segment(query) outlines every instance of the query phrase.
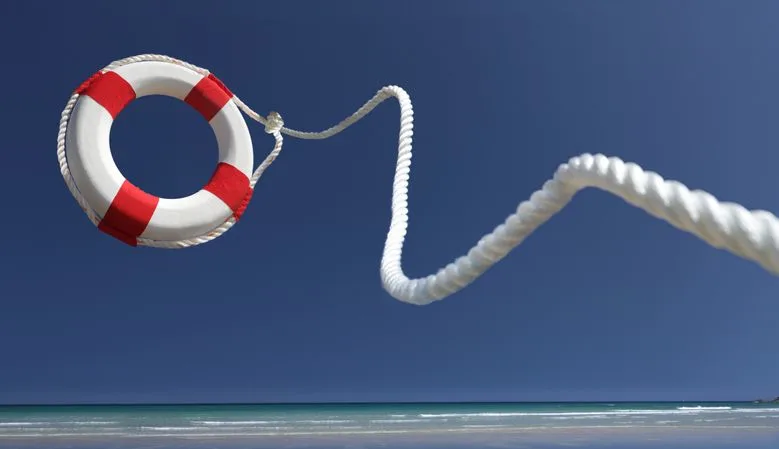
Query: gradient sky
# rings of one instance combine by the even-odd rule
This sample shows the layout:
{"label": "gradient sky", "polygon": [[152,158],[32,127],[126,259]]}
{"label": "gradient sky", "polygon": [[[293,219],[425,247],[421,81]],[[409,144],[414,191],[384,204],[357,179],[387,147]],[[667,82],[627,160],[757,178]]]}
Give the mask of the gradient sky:
{"label": "gradient sky", "polygon": [[[778,282],[756,265],[715,249],[604,192],[588,190],[476,283],[442,302],[419,308],[394,300],[382,290],[377,269],[389,220],[398,126],[398,104],[387,101],[363,122],[327,142],[286,139],[283,154],[265,175],[242,221],[222,238],[191,250],[131,248],[95,230],[71,197],[60,176],[54,149],[59,115],[72,90],[96,70],[115,59],[147,52],[164,53],[210,69],[260,114],[278,109],[292,128],[317,131],[338,122],[386,84],[402,85],[413,97],[416,121],[410,199],[411,223],[403,265],[409,276],[425,276],[463,253],[552,175],[557,165],[582,152],[604,152],[748,207],[779,211],[776,171],[779,161],[779,3],[768,1],[408,1],[226,1],[222,4],[195,0],[156,2],[10,2],[0,7],[5,90],[0,118],[3,128],[4,247],[0,282],[0,402],[105,402],[746,399],[779,395]],[[159,196],[176,197],[193,193],[208,179],[216,161],[216,143],[208,124],[184,104],[169,98],[147,97],[130,104],[113,125],[111,143],[119,167],[133,183]],[[273,139],[250,121],[257,161],[270,151]]]}

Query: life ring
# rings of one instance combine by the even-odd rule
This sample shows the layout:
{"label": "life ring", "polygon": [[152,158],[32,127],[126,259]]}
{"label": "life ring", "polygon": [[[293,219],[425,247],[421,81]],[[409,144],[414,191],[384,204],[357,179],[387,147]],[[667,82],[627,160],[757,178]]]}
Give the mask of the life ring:
{"label": "life ring", "polygon": [[[65,132],[65,155],[75,185],[98,219],[96,223],[99,230],[132,246],[137,246],[139,238],[154,241],[181,241],[208,234],[230,220],[237,221],[246,208],[253,192],[251,181],[254,159],[251,135],[231,92],[214,74],[198,72],[187,66],[165,61],[147,60],[128,63],[100,71],[83,83],[75,92],[76,99]],[[113,122],[121,111],[133,100],[148,95],[164,95],[182,100],[199,112],[210,125],[218,141],[219,160],[212,177],[199,191],[187,197],[172,199],[158,197],[144,191],[127,180],[116,165],[111,153],[109,136]]]}

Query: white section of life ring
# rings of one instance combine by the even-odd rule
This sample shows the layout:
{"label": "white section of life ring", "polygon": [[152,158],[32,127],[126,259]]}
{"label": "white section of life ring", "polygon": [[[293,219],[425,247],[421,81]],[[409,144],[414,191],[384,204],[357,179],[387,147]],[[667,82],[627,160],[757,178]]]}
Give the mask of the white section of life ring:
{"label": "white section of life ring", "polygon": [[113,121],[112,117],[98,104],[89,97],[82,97],[75,105],[67,135],[67,155],[73,176],[82,194],[98,215],[104,216],[125,179],[114,162],[109,145],[110,139],[110,131]]}
{"label": "white section of life ring", "polygon": [[[376,95],[345,120],[321,132],[303,132],[283,127],[280,117],[274,113],[265,119],[243,103],[238,97],[234,97],[235,104],[248,115],[266,126],[266,131],[276,136],[277,145],[255,173],[253,180],[273,161],[281,148],[281,133],[303,139],[324,139],[339,133],[358,121],[386,99],[396,97],[400,106],[400,127],[398,143],[398,155],[392,191],[392,214],[380,266],[380,273],[384,289],[396,299],[412,304],[423,305],[447,297],[468,285],[501,259],[569,202],[578,191],[588,187],[595,187],[611,193],[682,230],[689,232],[711,245],[757,263],[768,272],[779,276],[779,219],[772,213],[762,210],[749,211],[739,204],[718,201],[713,195],[701,190],[692,191],[679,182],[666,180],[656,173],[645,171],[638,165],[602,155],[581,154],[560,165],[554,176],[527,200],[520,203],[515,212],[491,232],[480,239],[468,252],[431,275],[413,280],[406,276],[401,267],[402,250],[408,226],[408,185],[412,153],[413,109],[409,95],[400,87],[388,86],[379,90]],[[70,183],[61,143],[68,112],[74,101],[73,97],[63,113],[58,140],[58,155],[66,183],[82,206],[83,202]],[[141,55],[116,62],[110,67],[131,61],[152,60],[174,61],[202,72],[205,70],[163,55]],[[179,248],[203,243],[211,238],[153,246]]]}
{"label": "white section of life ring", "polygon": [[[71,115],[66,138],[66,153],[74,180],[78,188],[97,215],[104,216],[125,180],[112,158],[110,146],[110,130],[114,119],[106,109],[90,97],[82,95],[75,104]],[[209,233],[227,221],[235,212],[211,192],[203,189],[186,197],[174,199],[161,198],[140,238],[162,241],[184,240]],[[120,66],[111,70],[128,82],[135,92],[135,99],[149,95],[164,95],[183,100],[205,76],[184,66],[162,61],[142,61]],[[247,179],[252,176],[253,160],[253,150],[251,136],[241,113],[233,101],[228,101],[209,122],[218,142],[219,162],[230,164],[244,174]]]}

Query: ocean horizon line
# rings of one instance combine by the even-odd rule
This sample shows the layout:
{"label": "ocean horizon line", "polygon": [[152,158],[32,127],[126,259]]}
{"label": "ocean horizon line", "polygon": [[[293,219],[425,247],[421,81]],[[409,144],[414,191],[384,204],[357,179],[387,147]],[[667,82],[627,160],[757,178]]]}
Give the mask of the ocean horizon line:
{"label": "ocean horizon line", "polygon": [[99,402],[25,403],[0,403],[0,407],[10,408],[17,407],[152,407],[203,406],[326,406],[399,405],[504,405],[563,404],[681,404],[685,403],[706,404],[737,404],[755,403],[757,399],[747,400],[743,399],[733,400],[688,400],[617,400],[563,401],[559,400],[547,401],[428,401],[329,401],[249,402]]}

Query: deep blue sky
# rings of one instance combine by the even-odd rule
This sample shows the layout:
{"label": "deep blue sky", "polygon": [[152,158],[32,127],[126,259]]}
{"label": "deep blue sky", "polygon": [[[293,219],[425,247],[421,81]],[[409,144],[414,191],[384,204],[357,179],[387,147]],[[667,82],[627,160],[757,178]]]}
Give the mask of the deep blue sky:
{"label": "deep blue sky", "polygon": [[[425,276],[461,254],[508,215],[570,157],[586,151],[614,155],[744,206],[779,211],[775,172],[779,159],[779,3],[768,1],[536,1],[363,2],[233,1],[216,4],[199,0],[156,2],[14,2],[0,6],[4,61],[3,136],[4,246],[0,279],[0,402],[177,401],[748,399],[779,394],[778,281],[754,264],[710,247],[603,192],[590,189],[471,287],[441,302],[421,308],[396,301],[381,290],[378,265],[389,220],[398,126],[398,104],[389,101],[352,129],[325,142],[286,139],[284,152],[263,178],[242,222],[220,239],[194,249],[171,251],[128,247],[94,229],[72,198],[59,175],[55,152],[58,117],[71,91],[91,73],[115,59],[147,52],[164,53],[209,68],[260,114],[278,109],[292,128],[317,131],[341,120],[385,84],[400,84],[411,94],[416,114],[415,153],[411,176],[411,224],[404,261],[409,276]],[[156,96],[135,101],[116,120],[111,139],[116,162],[130,180],[150,192],[169,197],[189,195],[208,179],[216,161],[215,139],[207,123],[180,101]],[[258,123],[250,122],[258,162],[273,143]]]}

